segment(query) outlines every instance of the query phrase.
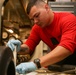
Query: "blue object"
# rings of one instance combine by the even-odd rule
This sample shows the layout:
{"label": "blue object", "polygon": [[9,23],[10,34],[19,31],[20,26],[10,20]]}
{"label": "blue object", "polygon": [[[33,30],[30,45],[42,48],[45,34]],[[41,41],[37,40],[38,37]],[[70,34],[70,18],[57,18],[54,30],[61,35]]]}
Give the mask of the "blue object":
{"label": "blue object", "polygon": [[16,45],[17,48],[17,51],[19,51],[21,46],[21,42],[19,40],[11,39],[11,41],[10,39],[6,45],[11,48],[12,51],[14,51]]}
{"label": "blue object", "polygon": [[33,62],[28,62],[26,63],[27,62],[19,64],[16,68],[16,72],[18,72],[20,74],[25,74],[35,70],[37,70],[36,64]]}

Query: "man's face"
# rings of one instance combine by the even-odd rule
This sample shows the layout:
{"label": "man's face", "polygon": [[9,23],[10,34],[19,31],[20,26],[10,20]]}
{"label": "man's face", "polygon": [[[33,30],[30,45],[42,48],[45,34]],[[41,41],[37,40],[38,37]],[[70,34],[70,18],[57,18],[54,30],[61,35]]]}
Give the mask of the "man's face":
{"label": "man's face", "polygon": [[33,19],[33,22],[43,28],[44,27],[49,25],[49,19],[50,21],[49,17],[49,12],[48,14],[49,10],[49,8],[43,7],[41,7],[33,6],[30,11],[29,17],[32,21]]}

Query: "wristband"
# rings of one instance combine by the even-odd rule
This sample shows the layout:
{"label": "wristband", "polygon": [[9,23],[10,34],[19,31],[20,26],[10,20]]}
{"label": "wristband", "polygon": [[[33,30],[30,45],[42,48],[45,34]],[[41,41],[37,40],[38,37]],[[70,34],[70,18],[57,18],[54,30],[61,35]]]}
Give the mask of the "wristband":
{"label": "wristband", "polygon": [[34,59],[34,63],[36,64],[38,68],[41,68],[40,61],[40,59],[38,58],[36,59]]}

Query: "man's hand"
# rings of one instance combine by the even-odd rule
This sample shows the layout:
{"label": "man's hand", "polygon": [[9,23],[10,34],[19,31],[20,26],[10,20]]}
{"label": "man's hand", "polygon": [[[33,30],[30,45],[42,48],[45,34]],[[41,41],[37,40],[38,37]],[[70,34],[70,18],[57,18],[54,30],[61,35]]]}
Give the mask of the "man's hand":
{"label": "man's hand", "polygon": [[16,71],[20,74],[25,74],[29,72],[33,71],[37,69],[36,64],[33,62],[28,62],[26,63],[27,62],[19,64],[16,68]]}
{"label": "man's hand", "polygon": [[11,39],[13,40],[9,40],[7,44],[7,46],[11,48],[12,51],[14,51],[16,45],[17,47],[17,51],[21,50],[20,49],[21,43],[19,40]]}

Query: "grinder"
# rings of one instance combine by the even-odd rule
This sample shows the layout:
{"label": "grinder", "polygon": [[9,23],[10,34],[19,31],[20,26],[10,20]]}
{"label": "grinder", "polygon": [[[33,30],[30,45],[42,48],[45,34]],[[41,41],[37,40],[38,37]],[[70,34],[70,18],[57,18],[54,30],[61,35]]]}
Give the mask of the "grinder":
{"label": "grinder", "polygon": [[13,54],[10,48],[9,47],[1,46],[0,47],[0,75],[16,75],[15,72],[15,67]]}

